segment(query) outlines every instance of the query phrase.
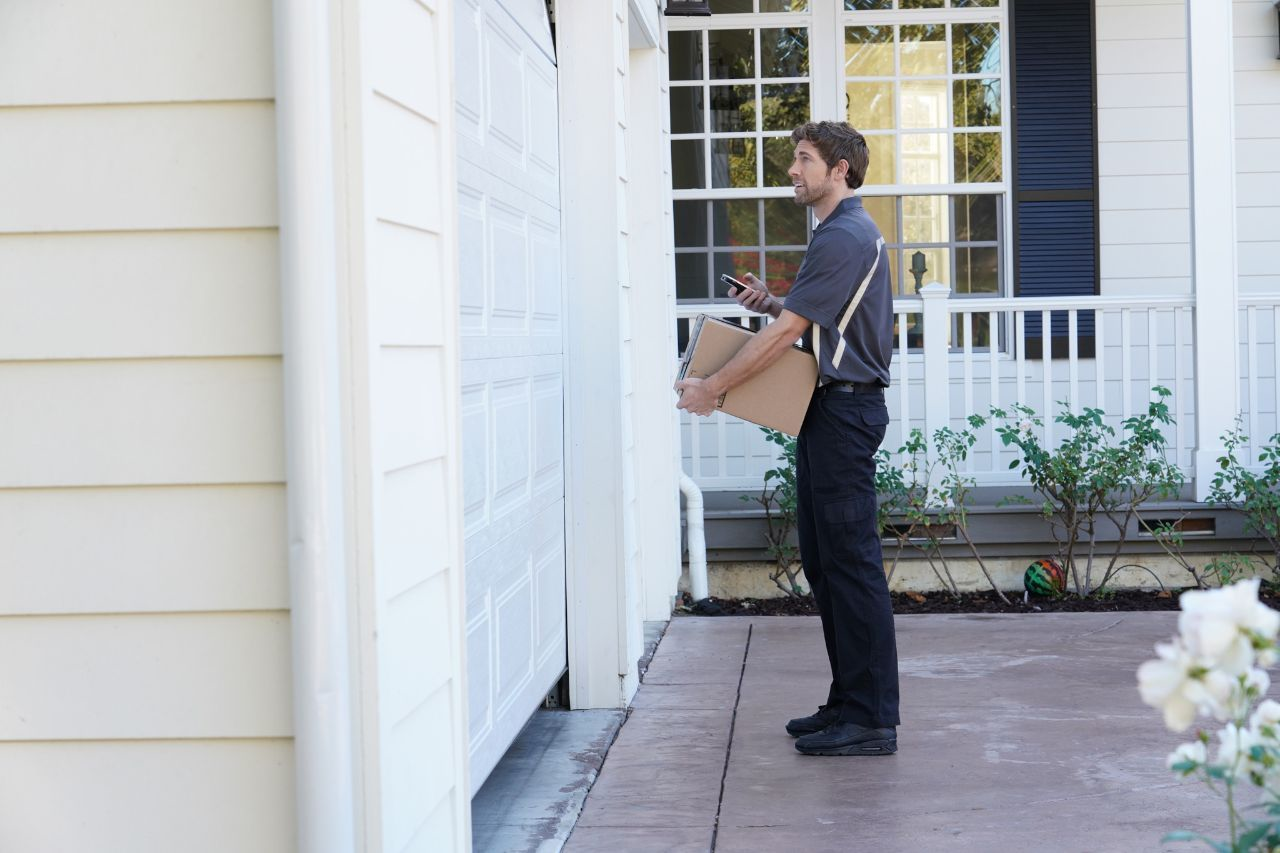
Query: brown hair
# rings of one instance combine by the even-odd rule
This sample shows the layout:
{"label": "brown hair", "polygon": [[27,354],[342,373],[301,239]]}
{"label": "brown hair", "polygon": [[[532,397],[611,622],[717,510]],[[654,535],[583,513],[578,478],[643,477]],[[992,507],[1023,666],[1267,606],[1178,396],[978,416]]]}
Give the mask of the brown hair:
{"label": "brown hair", "polygon": [[846,122],[809,122],[798,127],[791,134],[791,142],[809,141],[818,151],[830,169],[835,168],[840,160],[845,160],[849,167],[846,179],[847,186],[856,189],[862,185],[869,163],[869,154],[864,137]]}

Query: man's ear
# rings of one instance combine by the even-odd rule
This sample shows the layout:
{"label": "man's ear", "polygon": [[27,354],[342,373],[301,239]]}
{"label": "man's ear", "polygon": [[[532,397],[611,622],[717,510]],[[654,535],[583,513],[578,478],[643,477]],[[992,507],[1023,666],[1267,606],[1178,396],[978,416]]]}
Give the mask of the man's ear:
{"label": "man's ear", "polygon": [[844,181],[850,169],[850,165],[848,161],[842,158],[843,159],[838,160],[832,170],[839,181]]}

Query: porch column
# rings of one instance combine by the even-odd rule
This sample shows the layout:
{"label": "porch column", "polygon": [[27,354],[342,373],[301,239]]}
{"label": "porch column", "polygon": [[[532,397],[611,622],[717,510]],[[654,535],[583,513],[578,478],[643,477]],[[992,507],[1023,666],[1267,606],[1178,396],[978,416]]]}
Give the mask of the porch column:
{"label": "porch column", "polygon": [[561,165],[566,316],[565,401],[567,619],[570,702],[573,709],[625,707],[627,623],[630,612],[624,543],[623,342],[627,306],[626,207],[625,180],[626,0],[558,0],[555,10],[561,128]]}
{"label": "porch column", "polygon": [[1238,351],[1238,297],[1237,286],[1232,16],[1219,0],[1187,0],[1191,233],[1193,284],[1195,296],[1195,376],[1196,404],[1195,499],[1203,502],[1208,495],[1217,459],[1224,452],[1221,435],[1231,428],[1240,409]]}

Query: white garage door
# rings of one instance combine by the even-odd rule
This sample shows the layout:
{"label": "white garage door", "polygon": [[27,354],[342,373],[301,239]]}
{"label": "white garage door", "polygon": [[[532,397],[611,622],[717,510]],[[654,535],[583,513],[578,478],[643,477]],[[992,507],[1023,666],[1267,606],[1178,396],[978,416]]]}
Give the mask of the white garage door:
{"label": "white garage door", "polygon": [[474,793],[566,667],[564,481],[562,430],[562,307],[556,65],[544,0],[460,0],[456,7],[457,127],[461,298],[465,539],[472,785]]}

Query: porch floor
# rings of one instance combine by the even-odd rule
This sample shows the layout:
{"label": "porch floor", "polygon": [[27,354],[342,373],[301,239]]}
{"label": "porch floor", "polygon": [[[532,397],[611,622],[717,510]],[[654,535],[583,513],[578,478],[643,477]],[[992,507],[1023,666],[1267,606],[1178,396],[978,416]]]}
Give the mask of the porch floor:
{"label": "porch floor", "polygon": [[810,712],[825,695],[828,673],[818,620],[813,617],[678,618],[672,621],[564,848],[569,853],[648,851],[986,851],[1156,851],[1165,831],[1187,829],[1225,836],[1225,806],[1198,783],[1178,782],[1164,768],[1165,755],[1187,737],[1165,731],[1157,711],[1140,704],[1135,668],[1175,631],[1176,613],[898,616],[902,719],[898,755],[886,757],[808,757],[798,754],[782,727],[787,718]]}

